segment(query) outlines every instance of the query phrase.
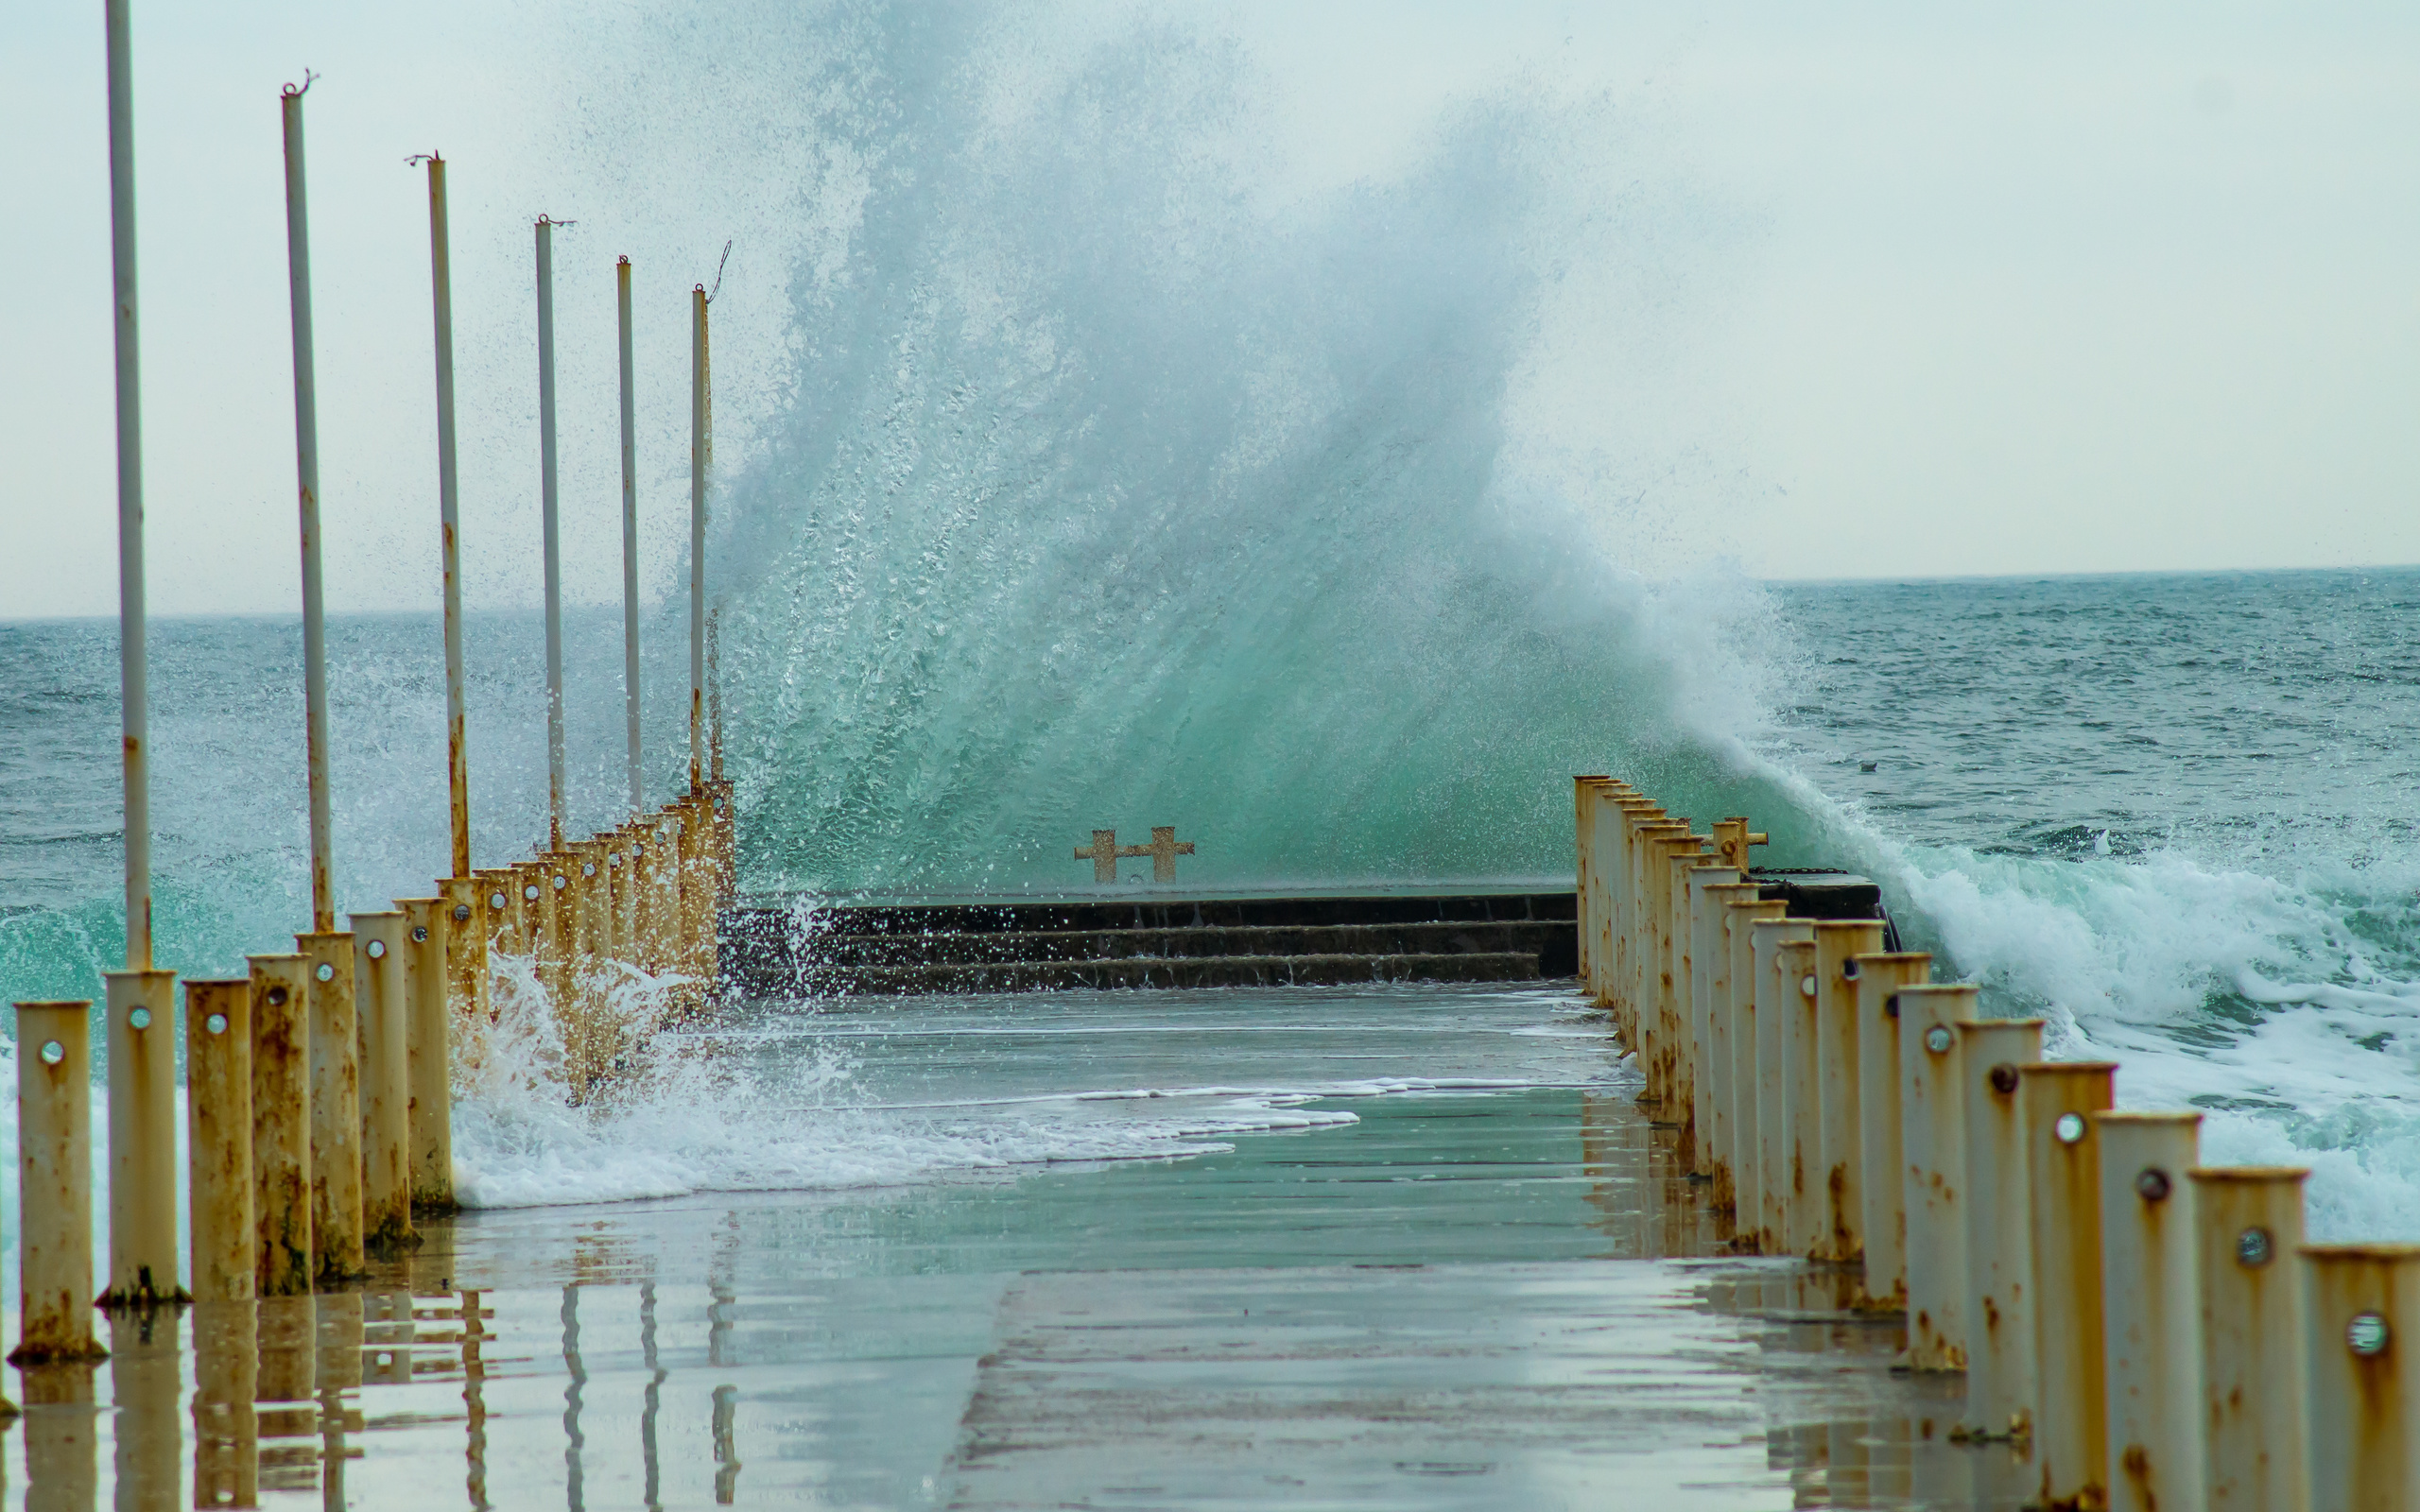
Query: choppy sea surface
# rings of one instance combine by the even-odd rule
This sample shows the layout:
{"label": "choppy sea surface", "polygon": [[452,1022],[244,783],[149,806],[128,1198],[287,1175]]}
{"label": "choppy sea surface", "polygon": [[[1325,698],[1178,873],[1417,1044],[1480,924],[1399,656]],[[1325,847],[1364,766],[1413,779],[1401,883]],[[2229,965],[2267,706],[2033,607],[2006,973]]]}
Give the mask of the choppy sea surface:
{"label": "choppy sea surface", "polygon": [[[1568,868],[1567,769],[1632,770],[1686,812],[1746,812],[1776,835],[1776,860],[1843,862],[1880,877],[1912,943],[1939,952],[1938,973],[1983,980],[1992,1011],[2048,1013],[2053,1054],[2118,1058],[2122,1103],[2202,1107],[2210,1157],[2311,1163],[2314,1228],[2337,1236],[2420,1235],[2420,868],[2408,854],[2420,702],[2420,571],[2387,571],[1783,586],[1760,591],[1784,651],[1766,672],[1787,694],[1737,737],[1599,744],[1597,761],[1516,760],[1499,780],[1535,784],[1541,817],[1512,838],[1521,872]],[[1389,1045],[1366,1084],[1308,1086],[1271,1064],[1244,1076],[1219,1057],[1216,1018],[1171,1029],[1164,1084],[1028,1100],[1005,1060],[997,1083],[902,1095],[914,1047],[802,1005],[780,1021],[769,1057],[738,1040],[673,1054],[649,1091],[601,1113],[562,1108],[541,1023],[523,1023],[463,1094],[458,1144],[466,1194],[490,1206],[605,1201],[731,1188],[911,1183],[1037,1160],[1184,1154],[1248,1132],[1351,1119],[1350,1105],[1299,1112],[1305,1096],[1383,1096],[1504,1076],[1503,1067],[1443,1068],[1422,1076]],[[233,971],[305,916],[291,624],[205,620],[155,627],[158,860],[164,960],[190,976]],[[114,636],[106,623],[0,625],[0,989],[12,999],[95,995],[118,942]],[[418,890],[442,850],[434,626],[406,618],[344,623],[337,632],[339,868],[349,906]],[[474,758],[483,778],[482,865],[537,829],[538,752],[514,706],[537,694],[523,656],[475,688]],[[1399,879],[1483,876],[1491,855],[1403,827]],[[762,772],[743,772],[743,817],[813,799]],[[579,793],[604,821],[618,777],[599,734]],[[1188,886],[1276,881],[1209,848]],[[979,1018],[1043,1022],[1052,1010],[1039,998],[987,1005]],[[1557,1084],[1615,1074],[1577,1061],[1544,1074]],[[516,647],[526,623],[495,621],[479,641]],[[596,728],[606,730],[619,693],[597,687]],[[794,882],[758,848],[752,873]],[[982,1032],[936,1004],[938,1028]],[[1192,1045],[1217,1076],[1182,1074]]]}

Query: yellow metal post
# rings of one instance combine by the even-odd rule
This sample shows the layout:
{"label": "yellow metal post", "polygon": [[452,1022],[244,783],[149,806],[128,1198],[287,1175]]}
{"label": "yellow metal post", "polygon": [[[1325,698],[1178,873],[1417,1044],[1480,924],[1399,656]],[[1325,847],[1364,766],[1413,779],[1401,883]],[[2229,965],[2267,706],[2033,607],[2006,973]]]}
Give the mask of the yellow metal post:
{"label": "yellow metal post", "polygon": [[406,932],[404,989],[407,1004],[406,1058],[408,1137],[407,1176],[411,1204],[416,1210],[442,1213],[455,1209],[450,1142],[451,1020],[447,1002],[447,913],[439,899],[403,900]]}
{"label": "yellow metal post", "polygon": [[256,1245],[255,1293],[263,1297],[308,1293],[315,1276],[311,1197],[309,962],[300,954],[248,956],[251,971],[252,1157]]}
{"label": "yellow metal post", "polygon": [[1976,1019],[1979,989],[1971,984],[1935,984],[1898,989],[1902,1205],[1907,1220],[1905,1254],[1910,1366],[1918,1372],[1963,1371],[1966,1367],[1968,1329],[1965,1308],[1969,1273],[1966,1215],[1965,1086],[1960,1026]]}
{"label": "yellow metal post", "polygon": [[407,944],[406,914],[397,911],[352,914],[348,917],[357,941],[356,1011],[358,1020],[362,1233],[365,1251],[388,1254],[410,1244],[409,1119],[410,1100],[409,1056],[410,999],[406,980]]}
{"label": "yellow metal post", "polygon": [[2198,1165],[2199,1112],[2110,1111],[2098,1114],[2103,1271],[2107,1464],[2104,1472],[2112,1512],[2148,1512],[2202,1504],[2198,1285],[2189,1170]]}
{"label": "yellow metal post", "polygon": [[312,1231],[315,1280],[336,1283],[363,1274],[367,1268],[363,1246],[361,1134],[355,942],[351,933],[328,932],[297,936],[298,950],[307,958],[309,974],[307,1050]]}
{"label": "yellow metal post", "polygon": [[21,1365],[99,1358],[105,1354],[93,1328],[89,1031],[91,1004],[88,1000],[16,1003],[20,1204],[21,1341],[9,1361]]}
{"label": "yellow metal post", "polygon": [[[1735,1078],[1737,1064],[1736,1038],[1742,1015],[1734,988],[1730,923],[1734,904],[1756,901],[1758,889],[1754,884],[1734,881],[1713,883],[1703,888],[1697,976],[1703,986],[1703,1016],[1706,1023],[1703,1081],[1707,1089],[1709,1155],[1713,1178],[1713,1203],[1718,1211],[1731,1211],[1737,1230],[1737,1129],[1742,1089]],[[1753,1083],[1745,1091],[1753,1096]]]}
{"label": "yellow metal post", "polygon": [[1968,1431],[1992,1438],[2031,1433],[2036,1388],[2036,1345],[2025,1131],[2017,1104],[2021,1067],[2040,1061],[2044,1020],[1986,1020],[1960,1023],[1962,1089],[1966,1116],[1965,1135],[1968,1283],[1962,1314],[1968,1327]]}
{"label": "yellow metal post", "polygon": [[449,1006],[461,1019],[482,1023],[493,1021],[485,930],[477,922],[482,917],[481,887],[475,876],[441,878],[435,884],[445,911]]}
{"label": "yellow metal post", "polygon": [[2113,1107],[2115,1063],[2068,1061],[2020,1067],[2019,1110],[2025,1128],[2036,1331],[2037,1390],[2032,1444],[2040,1496],[2048,1505],[2105,1506],[2106,1409],[2100,1136],[2094,1116]]}
{"label": "yellow metal post", "polygon": [[2303,1242],[2303,1185],[2308,1171],[2292,1167],[2203,1167],[2187,1173],[2195,1187],[2204,1460],[2204,1490],[2208,1512],[2303,1512],[2308,1505],[2305,1374],[2308,1367],[2302,1282],[2289,1260]]}
{"label": "yellow metal post", "polygon": [[1792,1054],[1799,999],[1797,976],[1789,974],[1784,956],[1793,946],[1804,945],[1811,954],[1813,921],[1784,917],[1759,919],[1751,925],[1756,1030],[1760,1209],[1755,1225],[1759,1250],[1766,1255],[1804,1254],[1792,1246],[1790,1226],[1793,1141],[1791,1101]]}
{"label": "yellow metal post", "polygon": [[1825,1260],[1830,1252],[1831,1224],[1824,1184],[1819,1005],[1822,998],[1817,925],[1810,922],[1809,937],[1783,944],[1775,957],[1783,1056],[1782,1171],[1784,1206],[1784,1252],[1810,1262]]}
{"label": "yellow metal post", "polygon": [[202,1304],[251,1300],[256,1288],[256,1230],[253,1195],[251,982],[246,978],[224,981],[191,981],[185,985],[188,1159],[191,1220],[191,1277],[194,1298]]}
{"label": "yellow metal post", "polygon": [[1864,1253],[1862,1114],[1857,1094],[1860,1062],[1855,958],[1882,951],[1884,927],[1879,920],[1824,920],[1815,926],[1817,997],[1812,1023],[1819,1121],[1818,1200],[1824,1220],[1819,1258],[1842,1265],[1860,1263]]}
{"label": "yellow metal post", "polygon": [[1858,1131],[1858,1184],[1862,1211],[1860,1229],[1864,1265],[1857,1305],[1866,1310],[1897,1311],[1907,1306],[1906,1233],[1900,1106],[1898,990],[1927,982],[1931,956],[1921,953],[1874,954],[1855,957],[1842,971],[1855,967],[1854,1014],[1857,1021],[1857,1061],[1853,1087]]}
{"label": "yellow metal post", "polygon": [[174,1016],[174,974],[161,970],[105,972],[110,1171],[110,1271],[104,1307],[148,1306],[185,1298],[178,1264]]}
{"label": "yellow metal post", "polygon": [[2420,1503],[2420,1245],[2306,1245],[2301,1251],[2308,1296],[2308,1358],[2310,1507],[2357,1512],[2405,1512]]}
{"label": "yellow metal post", "polygon": [[1728,977],[1733,1006],[1731,1084],[1737,1091],[1733,1104],[1734,1242],[1750,1249],[1760,1249],[1765,1210],[1765,1178],[1762,1167],[1761,1091],[1756,954],[1753,930],[1758,920],[1779,920],[1788,910],[1785,902],[1761,901],[1754,885],[1742,885],[1744,889],[1726,909]]}

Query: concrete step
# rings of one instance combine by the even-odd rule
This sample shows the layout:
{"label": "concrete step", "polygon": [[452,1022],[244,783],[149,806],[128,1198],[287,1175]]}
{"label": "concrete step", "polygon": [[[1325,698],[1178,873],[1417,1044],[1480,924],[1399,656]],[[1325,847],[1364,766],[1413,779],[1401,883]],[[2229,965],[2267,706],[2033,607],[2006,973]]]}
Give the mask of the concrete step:
{"label": "concrete step", "polygon": [[1534,951],[1418,954],[1318,954],[1164,957],[1136,956],[1036,961],[953,962],[883,966],[802,965],[783,980],[768,976],[740,980],[740,991],[757,997],[845,994],[991,993],[1092,988],[1146,988],[1345,984],[1368,982],[1475,982],[1539,979],[1539,956]]}
{"label": "concrete step", "polygon": [[1092,930],[917,935],[817,934],[806,940],[807,952],[819,966],[843,967],[1127,958],[1330,955],[1415,955],[1485,954],[1541,954],[1570,934],[1571,926],[1547,921],[1339,925],[1307,927]]}
{"label": "concrete step", "polygon": [[[1319,927],[1356,924],[1456,922],[1574,921],[1577,899],[1571,890],[1546,893],[1400,894],[1280,897],[1072,897],[1035,902],[825,903],[807,910],[820,931],[841,935],[904,935],[1077,932],[1102,930]],[[781,938],[798,913],[790,906],[767,902],[726,909],[725,931],[746,938],[763,932]]]}

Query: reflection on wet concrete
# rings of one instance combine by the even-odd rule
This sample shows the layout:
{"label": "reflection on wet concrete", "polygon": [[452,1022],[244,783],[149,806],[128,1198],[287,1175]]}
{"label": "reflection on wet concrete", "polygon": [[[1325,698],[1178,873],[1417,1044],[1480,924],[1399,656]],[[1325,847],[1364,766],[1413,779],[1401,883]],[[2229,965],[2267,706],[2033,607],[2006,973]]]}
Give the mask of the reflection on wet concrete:
{"label": "reflection on wet concrete", "polygon": [[[1353,1126],[1235,1139],[1232,1150],[1178,1160],[1032,1169],[907,1189],[709,1196],[605,1208],[480,1213],[426,1225],[420,1251],[376,1269],[359,1290],[112,1318],[109,1361],[24,1373],[25,1417],[0,1439],[0,1468],[23,1466],[28,1507],[161,1506],[568,1507],[793,1504],[974,1508],[1085,1501],[1148,1473],[1168,1503],[1188,1487],[1236,1499],[1394,1506],[1608,1504],[1996,1509],[2019,1505],[2029,1468],[2006,1447],[1949,1443],[1961,1405],[1957,1380],[1894,1374],[1898,1321],[1846,1313],[1850,1275],[1737,1256],[1662,1129],[1616,1084],[1348,1099]],[[1097,1066],[1096,1080],[1151,1085]]]}
{"label": "reflection on wet concrete", "polygon": [[98,1497],[98,1426],[95,1400],[96,1365],[81,1363],[37,1366],[23,1369],[20,1398],[25,1409],[14,1432],[22,1434],[27,1481],[26,1512],[93,1512]]}

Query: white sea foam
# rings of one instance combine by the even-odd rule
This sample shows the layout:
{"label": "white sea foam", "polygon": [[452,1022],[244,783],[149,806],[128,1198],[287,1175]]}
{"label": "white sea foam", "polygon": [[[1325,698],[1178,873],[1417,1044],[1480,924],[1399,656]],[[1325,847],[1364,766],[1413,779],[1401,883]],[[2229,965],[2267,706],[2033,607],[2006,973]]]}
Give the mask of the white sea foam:
{"label": "white sea foam", "polygon": [[2135,858],[2014,856],[1894,842],[1795,778],[1790,787],[1857,864],[1883,881],[1910,948],[1935,950],[1937,976],[1982,983],[1988,1012],[2042,1014],[2051,1057],[2117,1059],[2119,1105],[2204,1108],[2204,1157],[2210,1162],[2308,1165],[2309,1223],[2314,1236],[2340,1239],[2420,1239],[2420,983],[2398,978],[2352,921],[2360,908],[2406,906],[2410,879],[2389,868],[2325,866],[2294,880],[2209,863],[2182,850],[2155,850]]}

